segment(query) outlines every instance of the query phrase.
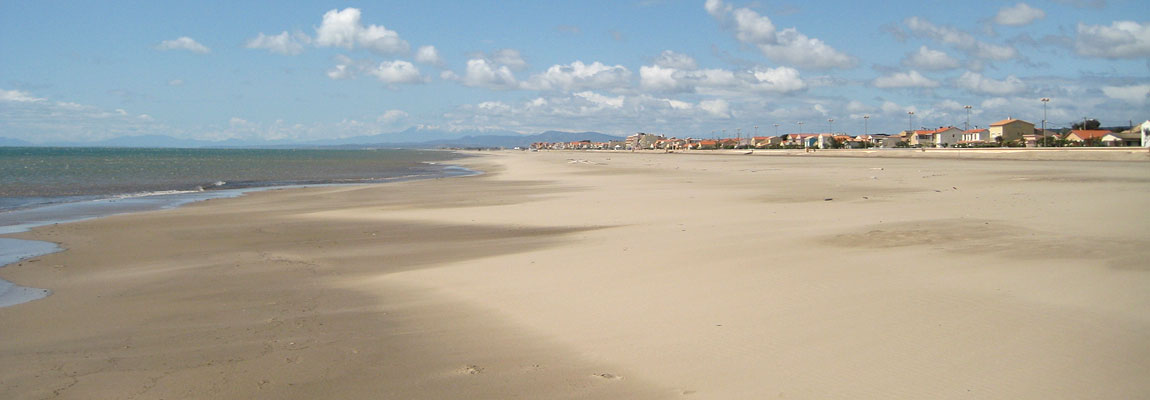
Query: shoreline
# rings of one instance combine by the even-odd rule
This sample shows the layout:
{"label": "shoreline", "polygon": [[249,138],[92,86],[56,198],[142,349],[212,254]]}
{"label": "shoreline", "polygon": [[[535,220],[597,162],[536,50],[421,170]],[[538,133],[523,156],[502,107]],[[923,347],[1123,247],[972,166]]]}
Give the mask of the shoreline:
{"label": "shoreline", "polygon": [[[259,186],[193,191],[178,191],[172,190],[153,193],[116,194],[75,201],[51,202],[39,206],[0,211],[0,243],[4,244],[0,257],[0,268],[22,261],[65,250],[58,243],[8,238],[3,236],[24,232],[47,225],[72,223],[118,215],[173,209],[191,204],[217,199],[234,198],[261,191],[349,185],[373,185],[424,179],[435,179],[479,175],[484,172],[460,167],[449,162],[423,162],[429,165],[441,166],[439,174],[431,176],[419,175],[400,176],[378,179],[374,182],[297,184]],[[0,308],[11,306],[41,299],[51,295],[51,290],[22,286],[0,279]]]}
{"label": "shoreline", "polygon": [[0,274],[56,289],[55,296],[0,310],[7,331],[0,339],[0,362],[25,368],[0,371],[0,398],[29,398],[158,397],[271,398],[462,398],[923,398],[1133,398],[1149,396],[1150,351],[1141,340],[1150,323],[1142,311],[1150,306],[1147,216],[1128,207],[1150,201],[1150,181],[1141,162],[1041,161],[815,157],[679,157],[638,153],[481,152],[462,163],[490,172],[480,176],[377,185],[272,191],[158,212],[125,215],[44,227],[13,236],[64,242],[70,251],[39,257],[34,264],[5,267]]}

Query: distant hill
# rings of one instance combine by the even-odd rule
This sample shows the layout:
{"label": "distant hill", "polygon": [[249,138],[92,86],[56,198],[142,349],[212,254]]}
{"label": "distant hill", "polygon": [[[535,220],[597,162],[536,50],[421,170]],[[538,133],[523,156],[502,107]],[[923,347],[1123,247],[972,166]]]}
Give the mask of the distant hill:
{"label": "distant hill", "polygon": [[515,134],[507,135],[494,135],[466,136],[458,138],[429,141],[414,143],[405,143],[403,147],[428,148],[481,147],[502,147],[506,148],[527,147],[536,142],[566,142],[588,140],[599,142],[624,139],[620,137],[596,132],[579,132],[547,131],[538,134],[528,135]]}
{"label": "distant hill", "polygon": [[[377,147],[408,148],[489,147],[525,147],[536,142],[564,142],[584,140],[601,141],[617,140],[622,138],[595,132],[576,132],[548,131],[532,135],[524,135],[508,131],[448,131],[429,129],[411,128],[400,132],[335,139],[319,140],[304,142],[231,139],[224,141],[210,141],[190,139],[183,139],[162,135],[128,136],[93,142],[58,142],[45,144],[51,146],[79,147],[192,148],[248,148],[252,147],[269,148],[354,148]],[[0,146],[34,146],[31,143],[18,139],[0,138]]]}
{"label": "distant hill", "polygon": [[23,140],[11,138],[0,137],[0,147],[23,147],[32,146],[31,143]]}

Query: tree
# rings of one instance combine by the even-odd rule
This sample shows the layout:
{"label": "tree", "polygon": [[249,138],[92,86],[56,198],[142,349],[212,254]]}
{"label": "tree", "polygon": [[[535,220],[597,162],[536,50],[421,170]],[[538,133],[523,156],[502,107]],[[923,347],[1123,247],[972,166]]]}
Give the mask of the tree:
{"label": "tree", "polygon": [[1097,119],[1089,119],[1082,123],[1078,123],[1072,124],[1072,129],[1081,130],[1095,130],[1100,128],[1101,124]]}

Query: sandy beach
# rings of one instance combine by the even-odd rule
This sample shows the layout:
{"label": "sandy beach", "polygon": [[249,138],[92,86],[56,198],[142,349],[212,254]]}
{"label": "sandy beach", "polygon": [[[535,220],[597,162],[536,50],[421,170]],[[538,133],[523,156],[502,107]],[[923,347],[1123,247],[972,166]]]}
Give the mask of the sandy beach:
{"label": "sandy beach", "polygon": [[268,191],[165,210],[42,227],[13,237],[57,242],[67,250],[0,268],[0,277],[20,285],[53,290],[50,297],[0,310],[0,399],[313,399],[317,398],[620,399],[1123,399],[1150,398],[1150,159],[1146,154],[952,157],[844,157],[789,154],[778,156],[511,151],[484,153],[460,162],[484,175],[386,184]]}

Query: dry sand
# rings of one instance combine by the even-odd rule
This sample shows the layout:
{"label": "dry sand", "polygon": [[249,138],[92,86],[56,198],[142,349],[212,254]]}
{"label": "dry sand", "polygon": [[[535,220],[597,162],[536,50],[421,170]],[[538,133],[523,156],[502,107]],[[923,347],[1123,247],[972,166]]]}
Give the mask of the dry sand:
{"label": "dry sand", "polygon": [[0,309],[0,399],[185,398],[445,398],[950,399],[1149,398],[1150,390],[1150,162],[1032,161],[822,157],[755,157],[677,154],[506,152],[465,160],[488,175],[382,185],[271,191],[162,211],[45,227],[17,236],[59,242],[69,250],[0,269],[3,279],[55,291],[50,298]]}

